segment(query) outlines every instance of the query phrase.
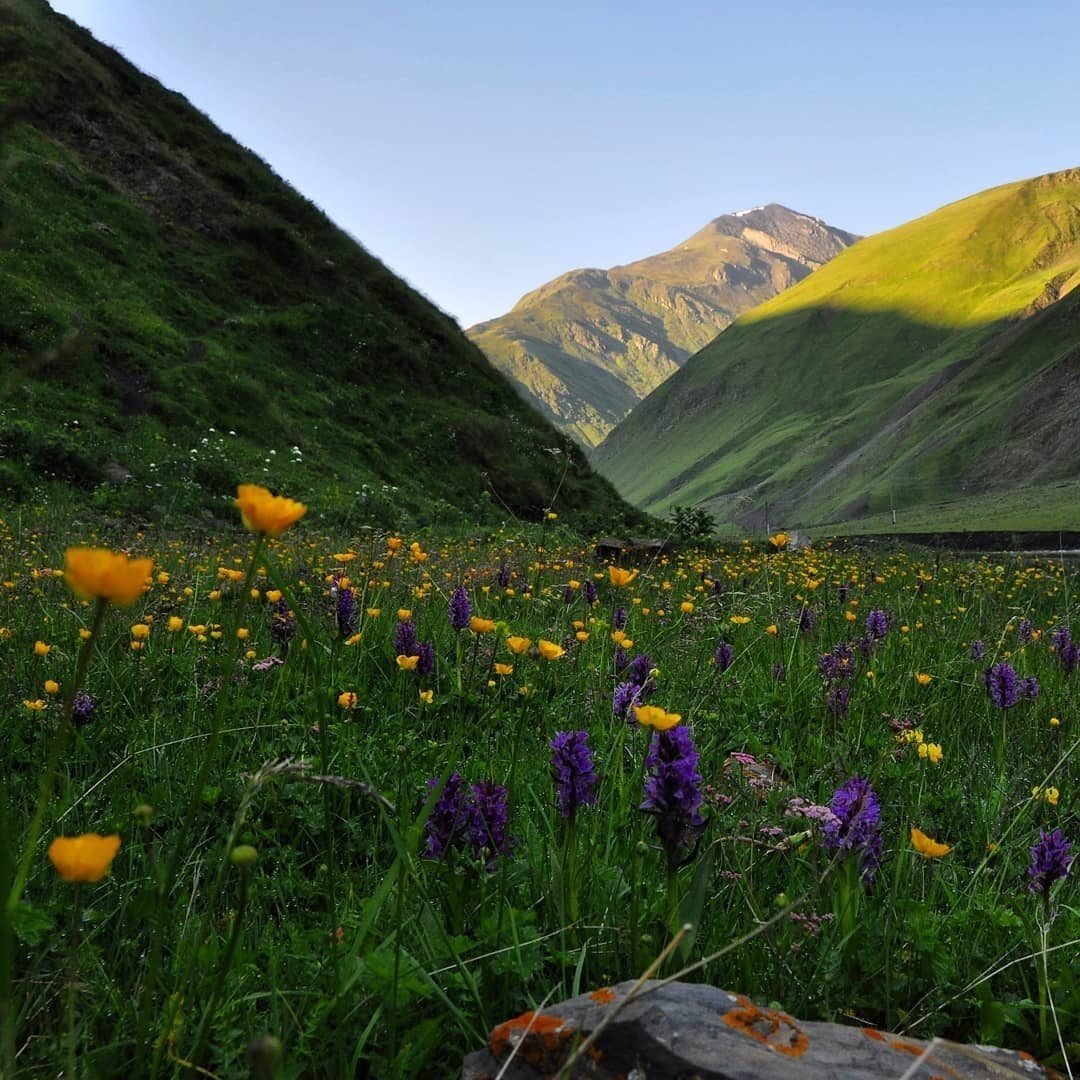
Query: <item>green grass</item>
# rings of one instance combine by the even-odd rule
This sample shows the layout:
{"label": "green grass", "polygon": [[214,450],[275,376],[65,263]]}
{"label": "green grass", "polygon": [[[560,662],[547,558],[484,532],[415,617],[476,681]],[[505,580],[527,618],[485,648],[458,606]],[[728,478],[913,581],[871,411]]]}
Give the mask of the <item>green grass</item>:
{"label": "green grass", "polygon": [[[22,501],[54,496],[57,484],[87,492],[106,514],[153,519],[183,512],[220,513],[223,467],[279,486],[320,492],[325,513],[345,521],[462,523],[540,517],[557,492],[563,513],[602,518],[629,512],[573,445],[527,407],[449,318],[403,283],[251,153],[214,127],[206,117],[38,0],[16,0],[0,18],[0,48],[4,52],[0,170],[0,496]],[[131,475],[123,485],[105,482],[111,461]]]}
{"label": "green grass", "polygon": [[1079,437],[1068,417],[1076,414],[1075,331],[1080,295],[1071,289],[1080,278],[1080,172],[1071,171],[1005,186],[962,201],[894,230],[862,240],[803,282],[742,317],[637,409],[594,453],[594,460],[628,499],[653,512],[664,513],[675,503],[698,503],[722,519],[757,523],[766,503],[793,525],[858,517],[881,491],[893,490],[907,508],[1072,479]]}
{"label": "green grass", "polygon": [[[1029,850],[1043,828],[1080,842],[1076,784],[1078,681],[1065,670],[1052,631],[1077,622],[1077,574],[1058,563],[823,549],[768,556],[752,545],[691,552],[652,564],[621,589],[557,523],[456,536],[404,533],[397,555],[383,532],[321,535],[313,526],[310,515],[266,548],[240,529],[100,537],[53,512],[0,522],[0,654],[8,674],[0,706],[8,720],[0,756],[5,834],[0,893],[11,896],[13,870],[25,857],[30,873],[8,929],[0,916],[0,1007],[20,1076],[56,1075],[72,1053],[90,1075],[179,1075],[192,1063],[223,1077],[250,1075],[249,1048],[269,1032],[284,1046],[276,1076],[443,1076],[499,1022],[542,1003],[640,975],[683,920],[695,931],[670,966],[805,1017],[1023,1048],[1061,1066],[1060,1042],[1080,1044],[1080,987],[1072,958],[1080,927],[1074,871],[1044,903],[1028,891]],[[672,871],[653,817],[640,811],[650,733],[612,715],[612,694],[620,679],[611,626],[624,607],[626,647],[656,683],[651,699],[692,731],[705,798],[700,843],[675,847]],[[156,558],[154,584],[129,611],[105,611],[81,685],[97,700],[93,720],[72,732],[61,701],[73,692],[80,637],[94,615],[57,577],[67,544],[110,540]],[[427,856],[433,777],[506,786],[511,845],[478,859],[464,838],[441,858]],[[858,883],[858,854],[836,861],[818,824],[789,812],[796,797],[821,805],[852,775],[868,777],[881,802],[882,861],[873,886]],[[548,744],[565,730],[587,731],[599,778],[595,805],[579,808],[572,831],[558,811]],[[104,881],[78,886],[58,880],[44,853],[53,835],[94,832],[119,835],[122,848]],[[1005,659],[1042,691],[1002,711],[986,696],[983,669]],[[418,676],[395,663],[394,636],[400,609],[434,650],[434,672]],[[494,631],[451,630],[447,600],[459,584]],[[908,839],[913,824],[953,849],[937,862],[922,861]],[[848,675],[824,680],[818,660],[844,641],[853,645]],[[272,632],[274,587],[297,618],[290,638]],[[356,622],[341,632],[333,589],[355,588]],[[889,631],[871,647],[859,648],[871,609],[888,612]],[[936,765],[897,735],[903,727],[942,749]],[[1050,1009],[1041,976],[1039,920],[1048,923]],[[42,802],[40,783],[52,740],[62,752]],[[732,752],[764,762],[777,778],[764,785]],[[237,844],[255,847],[258,862],[245,870],[230,859]],[[35,804],[44,812],[41,843],[26,847]],[[534,646],[546,638],[565,652],[545,661]],[[731,667],[713,662],[720,641],[732,645]],[[508,636],[529,637],[534,647],[514,656]],[[985,659],[970,658],[973,640],[985,641]],[[1057,788],[1056,806],[1031,790]],[[846,687],[846,709],[829,704]]]}

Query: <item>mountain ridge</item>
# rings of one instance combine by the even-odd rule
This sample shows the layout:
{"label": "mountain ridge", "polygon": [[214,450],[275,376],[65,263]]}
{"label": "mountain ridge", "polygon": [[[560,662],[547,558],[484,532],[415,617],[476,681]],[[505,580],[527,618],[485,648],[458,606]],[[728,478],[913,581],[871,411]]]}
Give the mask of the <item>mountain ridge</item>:
{"label": "mountain ridge", "polygon": [[551,420],[588,446],[593,445],[627,412],[743,311],[792,285],[859,238],[811,216],[774,203],[716,217],[673,249],[606,269],[575,268],[526,293],[506,315],[480,323],[466,330],[493,362],[515,382],[521,394]]}
{"label": "mountain ridge", "polygon": [[256,480],[309,498],[344,521],[496,521],[510,514],[540,520],[558,491],[561,511],[600,518],[630,512],[572,444],[527,406],[455,324],[202,113],[40,0],[7,0],[0,12],[0,178],[0,494],[27,499],[49,484],[79,491],[109,513],[213,511],[238,480]]}

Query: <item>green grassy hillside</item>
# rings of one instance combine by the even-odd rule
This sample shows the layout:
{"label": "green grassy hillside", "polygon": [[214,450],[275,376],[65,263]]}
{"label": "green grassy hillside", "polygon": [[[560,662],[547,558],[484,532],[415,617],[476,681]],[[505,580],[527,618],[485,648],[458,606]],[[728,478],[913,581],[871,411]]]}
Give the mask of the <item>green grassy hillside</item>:
{"label": "green grassy hillside", "polygon": [[325,512],[364,520],[477,521],[517,514],[535,519],[557,497],[556,508],[601,520],[627,509],[571,443],[526,405],[449,318],[404,284],[311,204],[180,96],[165,89],[39,0],[4,0],[0,15],[0,493],[17,501],[70,487],[106,511],[164,515],[219,506],[238,479],[263,482],[318,502]]}
{"label": "green grassy hillside", "polygon": [[468,332],[496,366],[513,380],[525,399],[587,446],[596,445],[635,405],[731,323],[736,316],[806,277],[857,239],[818,220],[774,204],[716,218],[688,240],[666,252],[607,270],[588,269],[569,272],[523,297],[509,314],[471,328]]}
{"label": "green grassy hillside", "polygon": [[865,514],[980,497],[982,510],[996,493],[1041,489],[1040,516],[1070,517],[1069,500],[1056,502],[1054,482],[1075,478],[1080,470],[1080,381],[1080,269],[1080,169],[989,190],[856,245],[791,290],[742,317],[633,412],[596,451],[597,464],[629,499],[655,512],[677,503],[702,505],[724,520],[760,525],[768,509],[771,521],[803,524],[851,519]]}

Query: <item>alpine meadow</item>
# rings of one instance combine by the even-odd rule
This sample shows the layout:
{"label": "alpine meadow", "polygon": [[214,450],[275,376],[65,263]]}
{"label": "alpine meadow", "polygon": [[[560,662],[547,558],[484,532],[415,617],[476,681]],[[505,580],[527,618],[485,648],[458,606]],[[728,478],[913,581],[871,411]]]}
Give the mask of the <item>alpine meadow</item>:
{"label": "alpine meadow", "polygon": [[[215,121],[43,0],[0,0],[0,1078],[1072,1078],[1080,1065],[1080,168],[992,187],[886,231],[833,228],[794,198],[810,159],[740,213],[696,212],[675,248],[609,269],[555,270],[529,260],[524,226],[505,241],[540,285],[467,332]],[[391,79],[350,39],[349,69],[380,88],[378,117],[405,148],[422,148],[416,100],[469,151],[529,146],[501,181],[524,201],[530,173],[567,167],[531,113],[461,112],[453,36],[424,51],[449,14],[360,4],[281,16],[272,3],[242,29],[261,65],[265,46],[287,30],[289,56],[360,18],[373,40],[408,30]],[[519,62],[525,83],[530,38],[586,26],[594,12],[483,13],[500,38],[476,37],[474,4],[450,12],[478,56],[498,41]],[[123,10],[163,58],[186,45],[162,26],[225,33],[238,7],[86,6],[86,22]],[[748,92],[731,65],[731,101],[672,79],[665,124],[709,108],[735,131],[734,101]],[[467,58],[466,90],[518,106],[499,56]],[[373,106],[345,93],[328,36],[303,92],[340,91],[342,115]],[[400,175],[402,199],[422,184],[452,189],[457,159]],[[644,12],[612,11],[595,79]],[[766,87],[759,142],[728,154],[768,162]],[[633,170],[607,165],[603,189],[616,204]],[[481,280],[484,248],[459,252],[456,272]],[[621,113],[589,100],[597,140]],[[557,101],[566,73],[554,52],[544,92]],[[348,153],[346,127],[328,151],[312,121],[310,151]],[[644,159],[659,192],[681,170]],[[790,30],[769,30],[770,79]],[[388,143],[365,143],[374,178]],[[641,99],[618,100],[645,131]],[[423,68],[443,81],[423,98]]]}

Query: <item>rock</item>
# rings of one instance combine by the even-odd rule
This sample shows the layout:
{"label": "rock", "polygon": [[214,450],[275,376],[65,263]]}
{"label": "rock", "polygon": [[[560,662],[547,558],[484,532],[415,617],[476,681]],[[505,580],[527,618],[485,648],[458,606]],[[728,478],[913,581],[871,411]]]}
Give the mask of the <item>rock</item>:
{"label": "rock", "polygon": [[1055,1077],[1027,1054],[936,1040],[928,1042],[864,1027],[797,1021],[782,1012],[754,1005],[748,998],[706,985],[650,982],[625,1007],[619,1008],[635,984],[629,981],[608,989],[597,990],[535,1013],[525,1013],[494,1028],[487,1048],[466,1057],[463,1080],[538,1080],[555,1076],[579,1042],[592,1033],[607,1016],[615,1016],[574,1066],[571,1076],[601,1080],[632,1077],[648,1080],[893,1080],[899,1077],[946,1080],[1013,1077]]}
{"label": "rock", "polygon": [[626,539],[608,536],[600,539],[595,545],[595,553],[598,558],[619,562],[641,562],[674,552],[674,545],[664,539],[633,537]]}

